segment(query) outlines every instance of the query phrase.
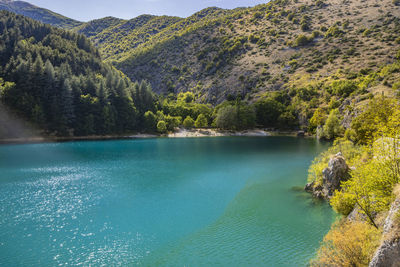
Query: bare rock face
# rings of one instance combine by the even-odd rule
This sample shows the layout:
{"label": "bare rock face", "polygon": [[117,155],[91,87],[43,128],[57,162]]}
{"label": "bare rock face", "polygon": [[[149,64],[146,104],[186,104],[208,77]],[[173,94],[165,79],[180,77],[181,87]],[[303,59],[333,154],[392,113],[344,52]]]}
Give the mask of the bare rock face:
{"label": "bare rock face", "polygon": [[395,218],[400,210],[400,199],[397,199],[392,205],[388,216],[385,221],[383,232],[384,240],[376,252],[372,260],[369,265],[369,267],[400,267],[400,240],[398,237],[398,233],[395,232],[399,230],[395,227]]}
{"label": "bare rock face", "polygon": [[341,153],[336,154],[329,162],[328,168],[323,170],[323,192],[326,197],[331,197],[336,190],[340,189],[340,182],[345,181],[349,178],[349,168],[344,158]]}
{"label": "bare rock face", "polygon": [[328,198],[328,199],[332,196],[335,191],[340,189],[340,185],[342,181],[346,181],[350,177],[349,174],[350,169],[341,153],[339,153],[332,157],[328,164],[328,168],[323,170],[323,186],[315,186],[314,182],[307,184],[305,188],[306,191],[312,193],[314,197],[321,198]]}

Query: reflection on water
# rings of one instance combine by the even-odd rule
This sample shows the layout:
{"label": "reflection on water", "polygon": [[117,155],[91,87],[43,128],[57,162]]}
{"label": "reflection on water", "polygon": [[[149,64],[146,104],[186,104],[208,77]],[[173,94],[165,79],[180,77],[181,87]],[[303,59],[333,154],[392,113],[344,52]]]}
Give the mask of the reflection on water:
{"label": "reflection on water", "polygon": [[326,148],[326,144],[310,140],[285,137],[261,138],[158,139],[26,145],[0,146],[0,266],[52,266],[61,264],[78,265],[125,265],[204,266],[211,265],[234,266],[297,266],[306,265],[333,221],[333,213],[325,203],[316,203],[299,188],[305,183],[308,165],[316,154]]}

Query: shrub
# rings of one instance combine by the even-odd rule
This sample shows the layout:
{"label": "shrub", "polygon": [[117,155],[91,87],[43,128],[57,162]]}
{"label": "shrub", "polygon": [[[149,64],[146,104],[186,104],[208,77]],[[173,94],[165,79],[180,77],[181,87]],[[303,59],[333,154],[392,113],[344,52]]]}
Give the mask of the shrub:
{"label": "shrub", "polygon": [[356,221],[354,222],[345,222],[334,225],[330,231],[325,237],[321,247],[318,252],[317,259],[311,262],[311,266],[368,266],[373,254],[379,245],[380,237],[380,233],[378,230],[366,223]]}
{"label": "shrub", "polygon": [[399,82],[395,82],[392,87],[394,90],[399,90],[400,88],[400,80]]}
{"label": "shrub", "polygon": [[259,41],[260,37],[260,36],[252,34],[250,34],[248,38],[249,42],[253,43],[257,43]]}
{"label": "shrub", "polygon": [[335,95],[342,97],[347,97],[352,93],[357,90],[357,86],[355,82],[353,81],[345,80],[341,80],[339,81],[334,81],[331,86],[332,93]]}
{"label": "shrub", "polygon": [[313,38],[312,37],[308,37],[304,35],[300,34],[302,35],[300,35],[295,39],[294,43],[294,47],[305,46],[309,44],[313,41]]}
{"label": "shrub", "polygon": [[331,27],[326,31],[325,36],[326,38],[331,37],[338,37],[343,34],[343,31],[338,28],[338,25],[337,27],[336,25]]}

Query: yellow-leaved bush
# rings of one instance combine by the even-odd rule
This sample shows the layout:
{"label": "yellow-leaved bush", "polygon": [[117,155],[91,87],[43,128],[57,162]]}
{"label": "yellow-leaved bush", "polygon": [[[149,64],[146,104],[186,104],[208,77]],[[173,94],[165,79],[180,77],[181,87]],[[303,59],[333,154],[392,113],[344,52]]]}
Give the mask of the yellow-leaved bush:
{"label": "yellow-leaved bush", "polygon": [[316,259],[312,260],[310,265],[313,266],[356,266],[354,267],[368,266],[371,259],[380,242],[380,238],[381,234],[379,230],[367,223],[358,221],[354,222],[345,221],[347,222],[339,222],[333,226],[329,233],[325,236],[322,244],[318,252]]}

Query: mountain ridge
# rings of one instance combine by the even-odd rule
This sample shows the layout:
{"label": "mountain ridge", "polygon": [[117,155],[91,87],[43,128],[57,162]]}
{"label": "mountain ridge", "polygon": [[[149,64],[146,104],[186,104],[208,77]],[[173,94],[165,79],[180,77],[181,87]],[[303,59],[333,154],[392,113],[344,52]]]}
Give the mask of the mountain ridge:
{"label": "mountain ridge", "polygon": [[71,29],[78,26],[82,24],[82,22],[69,18],[44,8],[38,7],[34,5],[27,2],[22,1],[6,0],[0,0],[0,10],[6,10],[17,14],[26,16],[44,23],[50,25],[67,29]]}

